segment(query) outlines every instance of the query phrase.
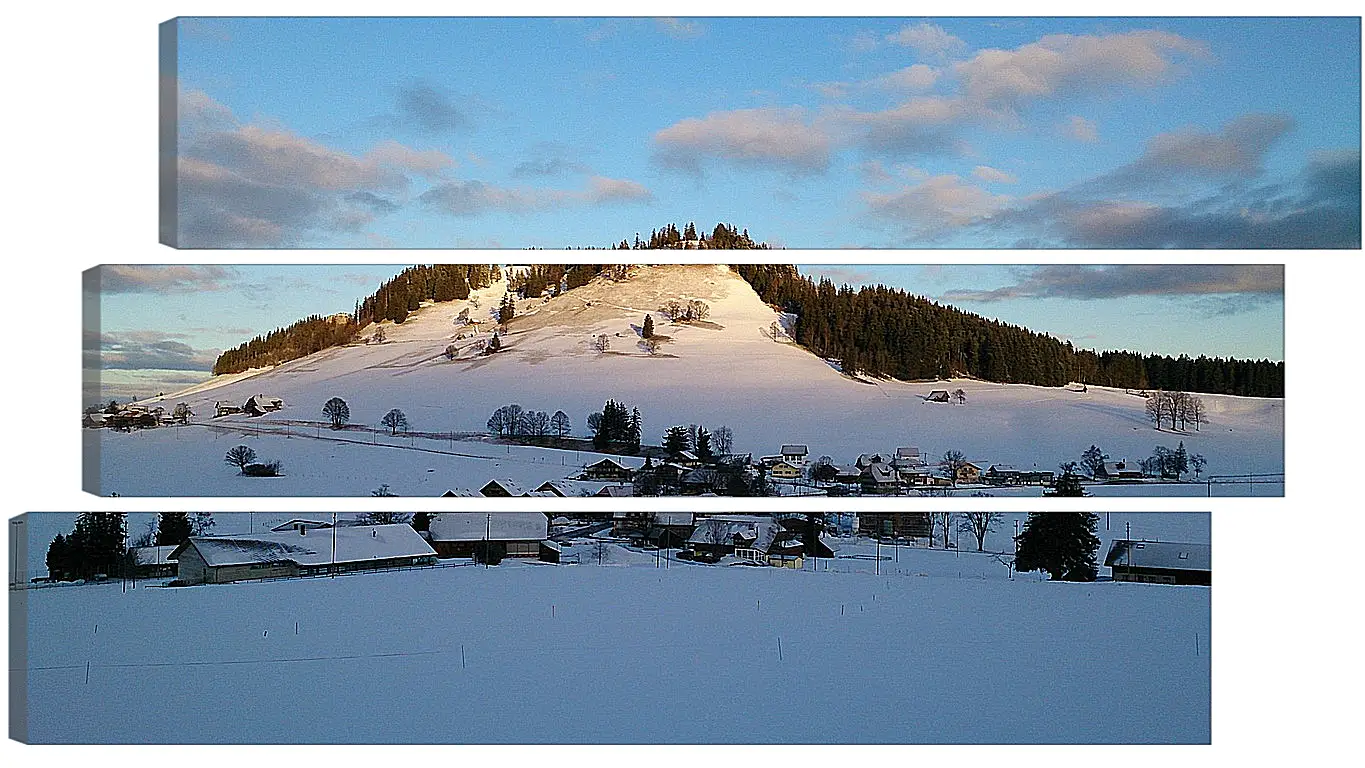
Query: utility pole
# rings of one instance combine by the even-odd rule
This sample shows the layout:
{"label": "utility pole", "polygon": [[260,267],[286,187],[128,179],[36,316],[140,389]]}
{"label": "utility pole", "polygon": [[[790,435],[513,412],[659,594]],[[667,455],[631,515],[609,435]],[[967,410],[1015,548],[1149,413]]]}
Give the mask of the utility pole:
{"label": "utility pole", "polygon": [[337,512],[332,513],[333,519],[332,532],[331,563],[329,570],[331,571],[330,578],[334,578],[335,576],[336,535],[337,521]]}

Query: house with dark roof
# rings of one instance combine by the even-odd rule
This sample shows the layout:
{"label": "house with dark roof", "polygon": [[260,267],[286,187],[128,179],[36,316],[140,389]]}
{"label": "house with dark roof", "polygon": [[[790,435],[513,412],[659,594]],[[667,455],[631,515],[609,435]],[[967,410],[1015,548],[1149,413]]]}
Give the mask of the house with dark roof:
{"label": "house with dark roof", "polygon": [[781,446],[780,454],[781,459],[798,468],[807,462],[809,453],[808,446],[803,444],[785,444]]}
{"label": "house with dark roof", "polygon": [[1116,581],[1211,586],[1211,546],[1207,544],[1125,540],[1121,539],[1113,542],[1104,562],[1105,567],[1111,568],[1112,578]]}
{"label": "house with dark roof", "polygon": [[494,497],[499,498],[528,496],[529,492],[512,479],[492,479],[480,489],[480,494],[485,497]]}
{"label": "house with dark roof", "polygon": [[581,475],[581,479],[596,481],[613,481],[622,482],[629,481],[633,473],[632,469],[610,458],[604,458],[594,463],[586,466]]}
{"label": "house with dark roof", "polygon": [[926,402],[931,402],[946,403],[950,402],[950,396],[948,390],[933,390],[924,398]]}

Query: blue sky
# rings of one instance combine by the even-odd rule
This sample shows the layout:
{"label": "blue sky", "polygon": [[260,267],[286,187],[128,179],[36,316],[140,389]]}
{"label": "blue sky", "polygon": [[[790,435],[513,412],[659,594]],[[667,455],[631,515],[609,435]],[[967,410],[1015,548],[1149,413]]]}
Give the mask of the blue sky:
{"label": "blue sky", "polygon": [[[1284,274],[1280,265],[801,265],[801,273],[850,285],[886,284],[977,313],[1065,338],[1082,348],[1121,349],[1158,353],[1284,359]],[[398,265],[107,265],[101,267],[100,326],[94,332],[101,365],[105,400],[147,396],[182,388],[205,379],[220,351],[309,315],[351,311],[355,303],[404,267]]]}
{"label": "blue sky", "polygon": [[798,248],[883,247],[1360,247],[1360,24],[1358,19],[643,19],[214,19],[179,19],[177,63],[181,245],[196,247],[600,247],[672,221],[733,222],[774,245]]}

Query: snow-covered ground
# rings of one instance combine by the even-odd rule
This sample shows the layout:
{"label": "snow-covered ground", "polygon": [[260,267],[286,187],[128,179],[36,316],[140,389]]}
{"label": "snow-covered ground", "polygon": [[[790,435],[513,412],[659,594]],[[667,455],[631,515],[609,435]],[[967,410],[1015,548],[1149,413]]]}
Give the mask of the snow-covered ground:
{"label": "snow-covered ground", "polygon": [[[1011,581],[989,555],[883,547],[882,575],[857,544],[828,571],[708,566],[675,562],[655,569],[655,555],[608,544],[610,567],[512,562],[493,568],[470,566],[176,589],[99,585],[27,590],[28,739],[35,742],[892,742],[1156,742],[1207,743],[1210,738],[1210,589],[1113,583],[1058,584],[1023,575]],[[1156,538],[1198,540],[1208,532],[1208,515],[1124,516]]]}
{"label": "snow-covered ground", "polygon": [[[206,422],[217,399],[239,403],[258,393],[284,398],[284,410],[256,419],[236,415],[213,420],[214,424],[242,424],[259,431],[290,421],[322,421],[321,405],[335,395],[348,401],[352,423],[376,426],[389,408],[402,408],[416,432],[483,432],[490,413],[506,403],[570,415],[576,435],[586,435],[586,417],[611,397],[642,410],[646,442],[657,443],[666,428],[674,424],[727,425],[735,432],[735,451],[771,454],[783,443],[807,443],[813,457],[829,455],[838,463],[850,463],[860,454],[916,445],[932,457],[957,449],[984,468],[994,463],[1053,470],[1095,443],[1114,459],[1141,460],[1159,444],[1205,455],[1208,474],[1283,473],[1283,400],[1203,395],[1211,420],[1200,431],[1175,434],[1154,430],[1146,420],[1143,399],[1120,391],[1091,386],[1088,392],[963,380],[918,383],[854,380],[785,338],[772,339],[770,327],[789,321],[760,300],[748,284],[723,265],[642,266],[624,282],[597,281],[548,301],[522,301],[498,355],[447,359],[441,353],[467,331],[453,322],[469,301],[448,302],[423,308],[398,327],[385,323],[386,343],[333,348],[248,377],[231,376],[153,402],[169,407],[183,400]],[[395,457],[393,449],[359,446],[342,449],[300,438],[256,448],[262,458],[281,460],[290,478],[265,481],[236,478],[220,462],[228,441],[221,434],[198,427],[127,434],[102,431],[87,438],[98,446],[100,493],[131,495],[353,495],[388,482],[397,494],[423,495],[431,484],[419,482],[428,466],[452,478],[444,484],[480,486],[495,475],[480,459]],[[706,300],[712,311],[705,323],[668,324],[656,310],[666,299]],[[657,356],[640,348],[637,329],[647,311],[655,314],[656,332],[667,338]],[[505,288],[500,284],[481,291],[473,317],[486,320]],[[965,406],[924,402],[924,394],[940,388],[965,390]],[[610,350],[598,354],[590,342],[599,333],[609,337]],[[1148,486],[1122,486],[1120,494],[1146,494]],[[1282,485],[1252,489],[1256,495],[1283,493]],[[538,482],[564,475],[548,472],[526,478]],[[450,447],[447,441],[417,439],[433,448]],[[1185,491],[1203,496],[1203,486]]]}

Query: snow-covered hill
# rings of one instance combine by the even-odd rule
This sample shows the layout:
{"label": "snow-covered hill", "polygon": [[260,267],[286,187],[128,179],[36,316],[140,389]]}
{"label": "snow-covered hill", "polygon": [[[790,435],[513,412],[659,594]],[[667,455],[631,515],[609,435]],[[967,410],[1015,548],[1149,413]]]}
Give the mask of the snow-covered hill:
{"label": "snow-covered hill", "polygon": [[[405,463],[405,451],[321,442],[297,421],[322,421],[321,405],[334,395],[347,401],[353,423],[376,426],[387,411],[400,407],[418,432],[483,432],[490,413],[506,403],[571,416],[575,435],[587,435],[586,418],[610,397],[641,409],[646,443],[656,443],[671,424],[728,425],[735,434],[735,451],[770,455],[784,443],[808,443],[812,457],[826,455],[843,464],[861,454],[915,445],[933,457],[957,449],[984,468],[993,462],[1053,470],[1095,443],[1114,459],[1142,459],[1158,444],[1205,455],[1209,473],[1283,472],[1283,400],[1204,395],[1211,421],[1196,433],[1155,432],[1144,417],[1144,400],[1119,390],[1091,387],[1083,393],[1054,388],[963,380],[915,383],[853,379],[791,341],[779,330],[790,320],[762,302],[746,282],[727,267],[716,265],[635,266],[628,280],[601,279],[552,299],[521,301],[498,354],[479,357],[474,346],[488,335],[505,282],[480,290],[473,299],[424,307],[400,325],[383,324],[385,341],[330,349],[250,376],[221,377],[188,391],[150,401],[170,407],[183,400],[193,406],[198,424],[241,426],[260,433],[258,455],[283,461],[291,476],[267,481],[205,480],[201,476],[222,474],[221,459],[229,435],[199,426],[124,434],[99,432],[101,492],[146,495],[361,493],[387,482],[399,493],[424,493],[453,485],[476,486],[500,474],[491,467],[428,454],[417,471]],[[473,454],[488,449],[527,465],[564,463],[563,452],[416,439],[389,442]],[[242,402],[256,393],[283,398],[285,409],[262,417],[230,416],[211,420],[214,401]],[[665,301],[706,301],[711,313],[703,322],[671,324],[657,311]],[[646,313],[653,313],[657,335],[667,338],[653,355],[642,346],[638,331]],[[968,396],[966,405],[930,403],[923,399],[932,389],[960,389]],[[457,321],[463,311],[482,323],[477,331]],[[441,477],[422,485],[423,476],[434,462]],[[293,438],[269,434],[292,421]],[[562,476],[527,470],[525,481]],[[592,343],[605,334],[610,348],[599,353]],[[444,354],[453,344],[455,360]]]}

